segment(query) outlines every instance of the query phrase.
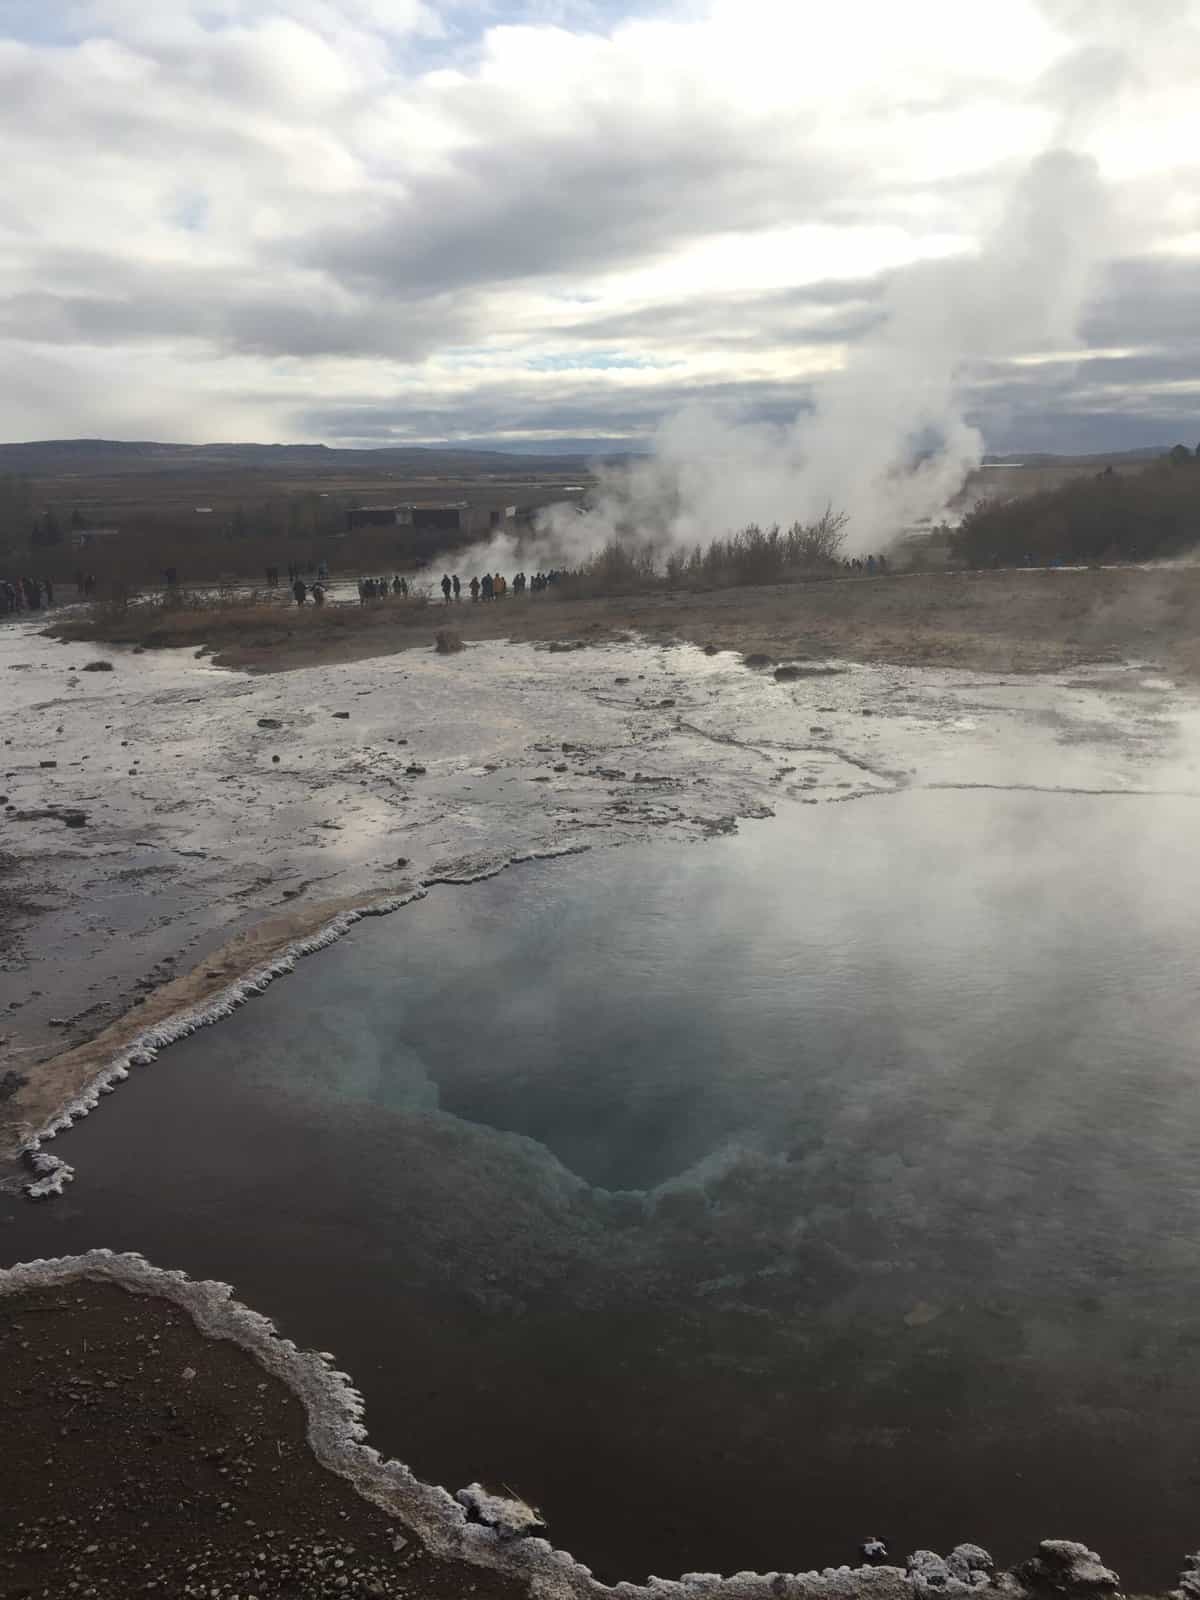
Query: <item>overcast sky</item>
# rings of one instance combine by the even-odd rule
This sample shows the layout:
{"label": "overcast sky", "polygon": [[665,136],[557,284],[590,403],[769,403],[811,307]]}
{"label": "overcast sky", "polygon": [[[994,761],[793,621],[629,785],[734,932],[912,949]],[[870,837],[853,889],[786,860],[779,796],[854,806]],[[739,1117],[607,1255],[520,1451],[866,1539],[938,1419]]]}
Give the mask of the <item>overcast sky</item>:
{"label": "overcast sky", "polygon": [[451,439],[639,436],[697,397],[771,421],[792,417],[873,343],[910,283],[933,282],[931,264],[978,259],[1023,174],[1042,153],[1065,148],[1094,162],[1107,219],[1064,325],[1037,316],[992,339],[990,291],[972,298],[954,340],[966,411],[992,449],[1114,447],[1200,434],[1200,0],[681,0],[661,5],[578,0],[0,0],[0,142],[5,162],[0,227],[0,436],[279,440],[373,445]]}

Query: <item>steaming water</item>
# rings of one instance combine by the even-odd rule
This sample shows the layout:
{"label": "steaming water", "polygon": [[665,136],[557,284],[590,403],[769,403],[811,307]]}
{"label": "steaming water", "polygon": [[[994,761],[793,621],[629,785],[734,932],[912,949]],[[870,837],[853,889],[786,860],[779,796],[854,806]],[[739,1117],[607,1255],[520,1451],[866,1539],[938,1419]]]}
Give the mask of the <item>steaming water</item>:
{"label": "steaming water", "polygon": [[1195,1494],[1200,1475],[1200,1106],[1195,918],[1200,842],[1186,802],[1166,798],[925,792],[802,810],[705,846],[643,846],[517,869],[480,886],[442,890],[393,919],[363,926],[222,1025],[171,1049],[63,1144],[81,1179],[62,1204],[6,1211],[0,1252],[7,1261],[103,1244],[224,1279],[301,1341],[332,1349],[365,1391],[374,1441],[450,1487],[483,1475],[541,1501],[556,1539],[608,1577],[853,1561],[858,1539],[881,1532],[900,1550],[973,1538],[1016,1560],[1041,1536],[1074,1536],[1096,1544],[1134,1586],[1165,1585],[1196,1538]]}

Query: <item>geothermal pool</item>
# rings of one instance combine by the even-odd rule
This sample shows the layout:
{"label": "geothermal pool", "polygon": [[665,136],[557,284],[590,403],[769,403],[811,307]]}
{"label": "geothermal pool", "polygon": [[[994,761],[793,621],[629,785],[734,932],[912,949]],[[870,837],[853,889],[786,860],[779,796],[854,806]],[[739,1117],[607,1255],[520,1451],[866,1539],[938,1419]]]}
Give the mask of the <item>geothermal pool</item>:
{"label": "geothermal pool", "polygon": [[1137,1588],[1168,1585],[1195,1539],[1200,1462],[1200,996],[1195,963],[1200,844],[1189,799],[979,791],[898,793],[817,808],[783,803],[776,818],[701,845],[648,844],[524,866],[474,886],[444,887],[389,919],[364,923],[229,1019],[168,1050],[55,1147],[79,1172],[65,1199],[39,1208],[2,1198],[0,1258],[12,1261],[105,1245],[220,1279],[300,1342],[332,1350],[364,1391],[372,1441],[451,1489],[480,1476],[540,1503],[554,1539],[608,1578],[852,1562],[865,1535],[882,1534],[898,1553],[975,1538],[1009,1561],[1047,1535],[1088,1540]]}

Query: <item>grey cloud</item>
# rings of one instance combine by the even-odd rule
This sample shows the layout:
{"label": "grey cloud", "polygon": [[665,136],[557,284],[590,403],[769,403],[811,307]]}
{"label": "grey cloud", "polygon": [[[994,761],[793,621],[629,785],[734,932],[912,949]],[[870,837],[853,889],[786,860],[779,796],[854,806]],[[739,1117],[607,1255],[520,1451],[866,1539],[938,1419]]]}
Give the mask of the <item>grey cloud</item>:
{"label": "grey cloud", "polygon": [[[311,236],[301,236],[280,247],[352,284],[414,291],[432,285],[512,282],[598,271],[654,255],[703,236],[816,218],[829,214],[853,175],[824,159],[773,156],[758,130],[700,113],[675,117],[667,124],[639,125],[636,112],[619,119],[614,111],[611,121],[595,119],[542,138],[514,136],[476,147],[446,174],[412,181],[404,193]],[[498,128],[503,128],[503,108],[497,106]]]}
{"label": "grey cloud", "polygon": [[762,348],[773,345],[815,344],[853,342],[876,327],[886,314],[883,305],[884,279],[832,280],[758,294],[733,294],[699,297],[687,301],[660,304],[582,321],[571,328],[572,339],[602,343],[649,340],[681,341],[704,347]]}
{"label": "grey cloud", "polygon": [[409,362],[418,361],[446,343],[473,336],[477,320],[468,297],[428,296],[419,303],[347,297],[313,275],[288,277],[264,272],[160,264],[153,266],[95,252],[43,253],[35,276],[46,287],[0,297],[0,336],[45,344],[118,345],[165,339],[194,338],[231,351],[275,357],[378,356]]}

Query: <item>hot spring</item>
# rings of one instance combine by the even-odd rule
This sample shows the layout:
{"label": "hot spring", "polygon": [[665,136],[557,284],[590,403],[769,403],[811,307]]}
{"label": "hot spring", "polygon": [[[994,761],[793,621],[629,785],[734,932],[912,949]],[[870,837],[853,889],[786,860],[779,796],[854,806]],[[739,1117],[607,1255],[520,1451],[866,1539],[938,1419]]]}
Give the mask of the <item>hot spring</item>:
{"label": "hot spring", "polygon": [[554,1539],[608,1578],[853,1562],[861,1538],[879,1533],[901,1550],[976,1539],[1009,1561],[1051,1534],[1089,1541],[1136,1587],[1166,1586],[1194,1539],[1200,1409],[1200,1084],[1194,1062],[1200,1001],[1194,969],[1200,842],[1183,798],[981,792],[905,792],[815,808],[783,803],[776,818],[703,845],[642,844],[513,869],[481,885],[441,888],[391,918],[362,924],[231,1018],[170,1049],[61,1144],[80,1177],[63,1201],[38,1208],[5,1197],[0,1249],[6,1262],[105,1245],[223,1280],[300,1342],[332,1350],[364,1392],[372,1441],[451,1489],[476,1477],[511,1486],[543,1507]]}

